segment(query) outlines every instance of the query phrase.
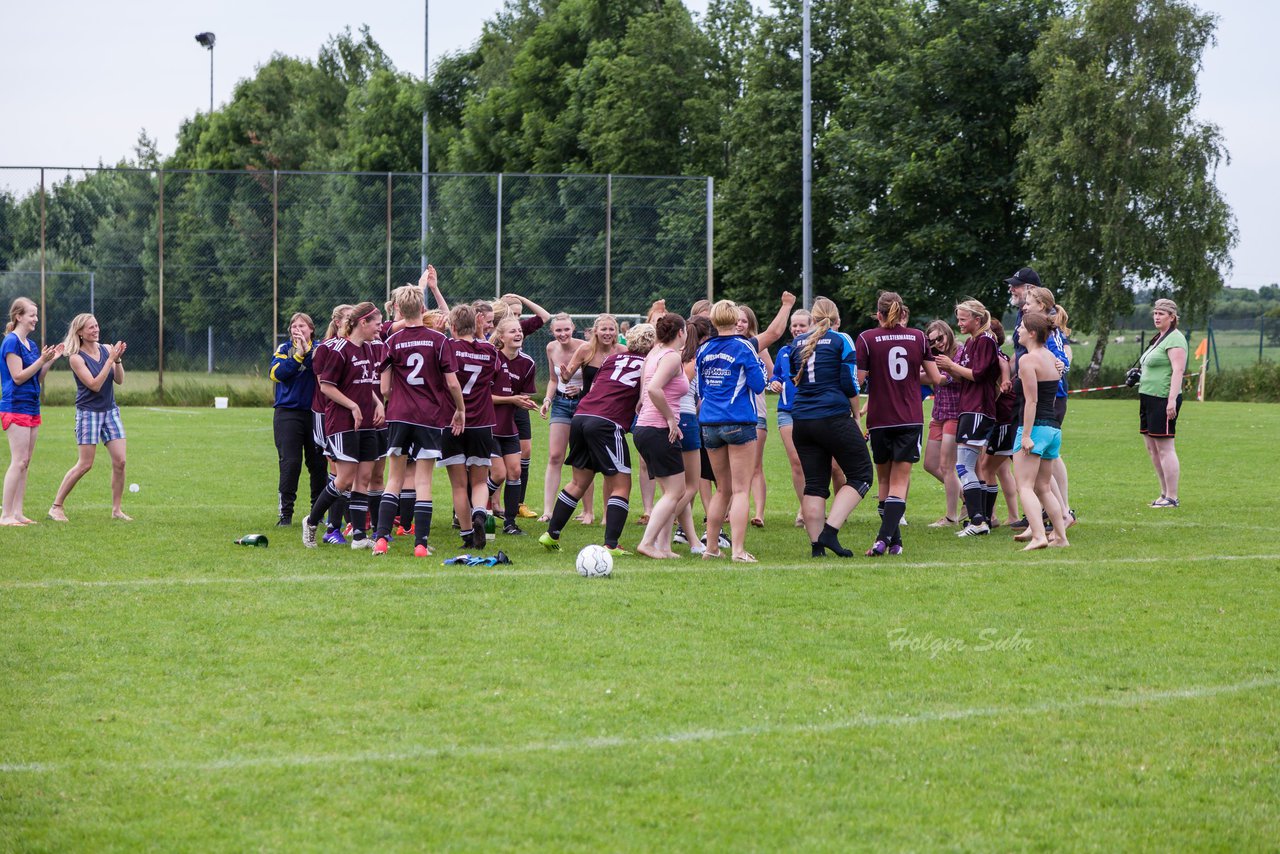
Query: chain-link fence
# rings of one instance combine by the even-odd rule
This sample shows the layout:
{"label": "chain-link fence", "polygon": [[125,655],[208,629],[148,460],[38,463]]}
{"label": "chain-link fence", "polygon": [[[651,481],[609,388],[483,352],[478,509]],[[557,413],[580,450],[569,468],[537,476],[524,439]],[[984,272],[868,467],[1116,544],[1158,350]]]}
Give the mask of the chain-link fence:
{"label": "chain-link fence", "polygon": [[[323,327],[334,304],[368,299],[381,303],[394,287],[418,280],[424,258],[436,267],[444,296],[452,303],[516,292],[557,313],[639,315],[659,296],[681,311],[711,291],[712,184],[709,178],[500,174],[435,174],[428,176],[425,233],[422,174],[218,172],[0,167],[0,302],[27,295],[41,306],[40,334],[46,343],[61,340],[76,313],[94,312],[106,339],[128,341],[130,368],[172,378],[214,373],[263,375],[293,311],[306,311]],[[544,333],[526,343],[542,369]]]}

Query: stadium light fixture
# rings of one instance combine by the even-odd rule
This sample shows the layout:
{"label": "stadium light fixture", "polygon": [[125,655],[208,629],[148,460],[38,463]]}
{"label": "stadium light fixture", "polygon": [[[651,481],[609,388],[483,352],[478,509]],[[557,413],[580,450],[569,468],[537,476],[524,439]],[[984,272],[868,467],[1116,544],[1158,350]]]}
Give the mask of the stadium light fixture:
{"label": "stadium light fixture", "polygon": [[214,102],[214,80],[213,57],[213,51],[216,41],[216,37],[214,33],[210,32],[202,32],[195,35],[195,40],[203,47],[208,48],[210,59],[210,85],[209,114],[212,115]]}

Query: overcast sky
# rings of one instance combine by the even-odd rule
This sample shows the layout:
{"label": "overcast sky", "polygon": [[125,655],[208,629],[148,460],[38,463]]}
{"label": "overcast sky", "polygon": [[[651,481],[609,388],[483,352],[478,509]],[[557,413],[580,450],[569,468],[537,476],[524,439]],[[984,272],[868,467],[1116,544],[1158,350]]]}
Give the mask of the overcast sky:
{"label": "overcast sky", "polygon": [[[108,3],[101,0],[6,0],[0,10],[0,165],[63,166],[111,164],[130,154],[140,129],[145,128],[165,153],[172,153],[181,119],[209,106],[209,54],[193,40],[196,33],[210,30],[218,36],[214,57],[214,100],[217,105],[227,101],[237,80],[248,76],[274,52],[314,58],[328,35],[365,23],[399,69],[422,74],[424,13],[405,0],[251,0],[213,0],[204,4],[149,0]],[[1254,287],[1280,280],[1274,247],[1280,223],[1280,111],[1272,43],[1280,29],[1280,4],[1272,0],[1200,0],[1199,7],[1219,15],[1218,45],[1207,54],[1202,81],[1202,117],[1221,126],[1233,162],[1219,173],[1219,184],[1236,215],[1240,232],[1230,284]],[[502,0],[438,1],[431,11],[430,56],[469,47]],[[31,186],[31,174],[0,173],[0,185],[22,192]],[[707,0],[685,0],[695,14],[704,11]]]}

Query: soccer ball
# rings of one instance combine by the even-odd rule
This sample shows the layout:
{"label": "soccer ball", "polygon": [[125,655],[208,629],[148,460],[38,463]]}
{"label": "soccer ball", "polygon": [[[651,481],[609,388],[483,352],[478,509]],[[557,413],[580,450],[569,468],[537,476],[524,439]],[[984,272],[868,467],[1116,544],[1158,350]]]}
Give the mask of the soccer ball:
{"label": "soccer ball", "polygon": [[584,577],[605,577],[611,574],[613,566],[613,556],[604,546],[593,544],[584,547],[578,554],[576,560],[576,568],[579,574]]}

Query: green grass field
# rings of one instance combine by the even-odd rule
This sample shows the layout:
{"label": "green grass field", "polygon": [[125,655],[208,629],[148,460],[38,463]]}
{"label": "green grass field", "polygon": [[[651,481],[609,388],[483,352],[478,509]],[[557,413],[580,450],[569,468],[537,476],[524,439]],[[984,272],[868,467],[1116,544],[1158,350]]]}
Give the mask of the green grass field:
{"label": "green grass field", "polygon": [[[304,551],[297,526],[277,535],[270,411],[126,408],[134,524],[109,523],[106,466],[87,476],[66,506],[72,522],[0,531],[0,850],[680,850],[1019,849],[1274,850],[1280,835],[1280,554],[1275,452],[1280,406],[1188,403],[1179,424],[1183,507],[1162,512],[1145,507],[1157,491],[1131,401],[1073,400],[1064,435],[1079,523],[1066,552],[1019,554],[1005,530],[973,542],[925,526],[942,512],[941,486],[917,470],[901,558],[809,561],[776,435],[770,435],[768,527],[748,536],[760,566],[621,558],[611,579],[578,578],[571,555],[601,532],[575,525],[565,535],[566,555],[546,555],[532,539],[498,538],[515,562],[505,570],[441,567],[441,557],[415,561],[398,542],[387,559],[331,547]],[[69,409],[48,409],[31,477],[26,511],[40,519],[73,453]],[[865,503],[844,528],[845,542],[864,550],[876,531],[874,503]],[[435,544],[452,543],[446,496],[436,494]],[[270,549],[238,548],[231,539],[253,531],[271,535]],[[535,461],[532,495],[541,496],[541,466]]]}

